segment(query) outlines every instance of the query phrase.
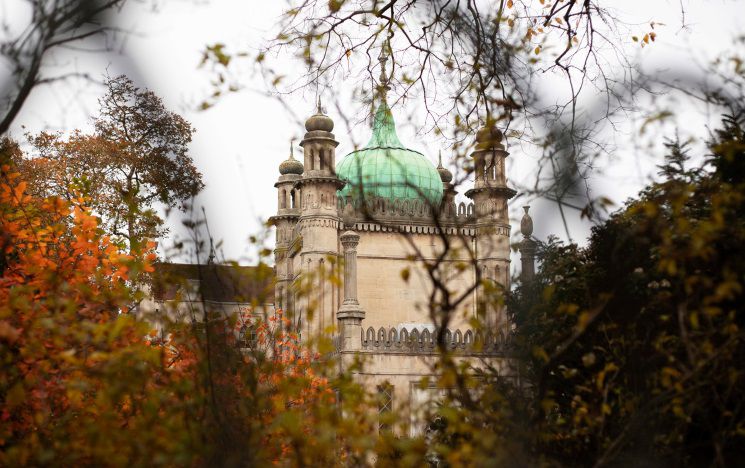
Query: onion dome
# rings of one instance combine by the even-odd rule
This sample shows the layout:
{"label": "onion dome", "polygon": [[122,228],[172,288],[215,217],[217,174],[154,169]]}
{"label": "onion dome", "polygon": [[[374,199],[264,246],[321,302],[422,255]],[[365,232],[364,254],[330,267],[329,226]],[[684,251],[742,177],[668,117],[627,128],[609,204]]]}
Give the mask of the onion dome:
{"label": "onion dome", "polygon": [[525,205],[523,208],[525,212],[521,220],[520,226],[522,235],[527,238],[531,236],[533,232],[533,222],[528,212],[530,207]]}
{"label": "onion dome", "polygon": [[279,171],[281,175],[293,174],[302,175],[304,171],[304,166],[302,162],[298,160],[294,159],[293,150],[293,141],[290,144],[290,155],[288,159],[282,162],[279,166]]}
{"label": "onion dome", "polygon": [[443,167],[442,163],[441,150],[438,156],[438,165],[436,169],[440,176],[442,183],[449,183],[453,180],[453,175],[447,168]]}
{"label": "onion dome", "polygon": [[503,133],[493,124],[487,124],[478,130],[476,137],[477,148],[484,149],[498,147],[502,147]]}
{"label": "onion dome", "polygon": [[364,199],[369,200],[379,197],[391,200],[424,200],[436,206],[440,204],[443,194],[443,187],[441,175],[431,162],[422,153],[406,148],[400,141],[396,132],[395,124],[391,111],[383,97],[375,113],[371,138],[364,148],[350,153],[336,166],[337,177],[348,182],[340,192],[343,197],[350,195],[357,201]]}
{"label": "onion dome", "polygon": [[321,106],[320,96],[319,95],[317,107],[317,112],[306,120],[305,125],[306,131],[310,132],[313,131],[322,131],[331,132],[334,127],[334,123],[332,119],[323,113]]}

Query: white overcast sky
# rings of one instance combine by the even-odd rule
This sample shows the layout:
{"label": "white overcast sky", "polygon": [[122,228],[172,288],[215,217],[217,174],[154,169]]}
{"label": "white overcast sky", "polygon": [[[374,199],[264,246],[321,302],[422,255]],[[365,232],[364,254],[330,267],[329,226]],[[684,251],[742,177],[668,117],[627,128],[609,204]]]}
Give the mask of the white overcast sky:
{"label": "white overcast sky", "polygon": [[[190,150],[207,186],[196,202],[206,210],[213,236],[222,240],[225,258],[249,262],[248,237],[261,231],[261,222],[271,216],[276,208],[275,183],[278,164],[287,157],[289,140],[302,138],[303,129],[276,100],[266,96],[266,88],[261,80],[246,78],[244,91],[229,95],[208,111],[196,111],[197,104],[210,90],[208,73],[197,68],[204,45],[222,41],[233,48],[258,49],[265,38],[270,37],[287,2],[260,0],[215,0],[209,1],[161,0],[154,9],[152,2],[130,3],[122,14],[121,26],[134,31],[119,52],[112,54],[87,54],[71,51],[55,58],[57,66],[97,75],[126,73],[140,86],[156,91],[170,109],[180,112],[197,130]],[[629,46],[631,56],[645,64],[647,70],[668,68],[693,59],[704,62],[732,43],[733,36],[744,33],[744,2],[715,0],[616,0],[608,2],[628,24],[641,26],[653,21],[666,25],[657,29],[658,37],[653,47],[640,48]],[[20,139],[25,131],[89,129],[89,118],[96,110],[96,98],[102,91],[100,87],[79,84],[36,89],[11,133]],[[614,139],[618,147],[613,162],[596,181],[595,190],[619,203],[636,193],[654,175],[654,160],[639,156],[638,122],[634,120]],[[399,125],[399,133],[404,144],[424,152],[435,162],[438,149],[445,149],[445,143],[421,131],[415,126]],[[509,179],[528,181],[536,167],[529,148],[510,147]],[[550,232],[566,238],[558,217],[549,215],[556,210],[550,203],[533,202],[540,216],[534,216],[537,237],[545,239]],[[703,138],[708,117],[693,104],[686,104],[693,107],[680,109],[681,136]],[[10,23],[19,27],[27,20],[21,0],[0,0],[0,14],[12,19]],[[289,103],[300,117],[312,114],[312,95],[292,97]],[[337,120],[337,161],[351,149],[350,139]],[[589,234],[589,226],[574,220],[570,226],[573,239],[580,242]],[[513,234],[518,231],[522,200],[511,207]],[[174,236],[183,235],[178,214],[168,218]],[[366,140],[368,130],[363,123],[353,130],[357,142]],[[681,5],[685,10],[686,29],[682,25]],[[343,90],[343,81],[335,85]]]}

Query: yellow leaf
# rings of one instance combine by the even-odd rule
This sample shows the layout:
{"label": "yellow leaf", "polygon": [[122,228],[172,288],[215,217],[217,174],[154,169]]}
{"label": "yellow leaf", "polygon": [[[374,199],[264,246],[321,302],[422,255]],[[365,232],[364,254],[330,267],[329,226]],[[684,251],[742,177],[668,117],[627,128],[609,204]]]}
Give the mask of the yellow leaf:
{"label": "yellow leaf", "polygon": [[537,346],[533,348],[532,352],[533,356],[544,361],[544,362],[548,362],[549,361],[549,357],[545,350],[541,347]]}
{"label": "yellow leaf", "polygon": [[507,2],[507,6],[508,8],[512,8],[513,6],[513,2],[512,0],[508,0]]}
{"label": "yellow leaf", "polygon": [[328,4],[329,12],[334,13],[338,12],[341,8],[344,2],[341,0],[330,0]]}
{"label": "yellow leaf", "polygon": [[402,279],[406,282],[408,282],[410,276],[410,272],[409,268],[406,268],[402,269],[400,274],[401,274]]}
{"label": "yellow leaf", "polygon": [[580,314],[578,318],[577,325],[577,329],[582,330],[586,329],[586,328],[589,324],[592,318],[592,315],[589,311],[585,311]]}
{"label": "yellow leaf", "polygon": [[590,352],[590,353],[585,354],[582,358],[583,365],[586,367],[591,367],[596,361],[596,357],[594,353]]}
{"label": "yellow leaf", "polygon": [[541,50],[540,46],[539,45],[538,47],[536,47],[534,51],[537,56],[539,54]]}
{"label": "yellow leaf", "polygon": [[692,312],[689,317],[691,325],[694,329],[698,329],[700,325],[698,317],[698,315],[696,312]]}

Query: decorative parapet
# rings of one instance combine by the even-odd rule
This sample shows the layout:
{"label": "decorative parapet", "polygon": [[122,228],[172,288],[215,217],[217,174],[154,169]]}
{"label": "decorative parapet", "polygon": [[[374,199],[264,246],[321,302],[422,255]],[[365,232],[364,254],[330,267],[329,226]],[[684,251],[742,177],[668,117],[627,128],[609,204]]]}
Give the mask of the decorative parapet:
{"label": "decorative parapet", "polygon": [[[425,329],[421,332],[415,329],[410,332],[406,329],[398,330],[394,328],[380,328],[376,331],[372,326],[362,331],[362,351],[370,351],[380,353],[400,353],[435,354],[439,352],[437,340],[439,332],[436,328],[434,332]],[[443,333],[443,340],[447,350],[459,354],[500,356],[506,354],[509,350],[509,344],[507,339],[501,331],[497,333],[468,330],[464,333],[459,330],[453,332],[448,329]]]}
{"label": "decorative parapet", "polygon": [[[441,207],[434,207],[424,200],[400,199],[391,199],[380,197],[372,197],[365,200],[364,206],[357,200],[349,200],[353,204],[355,215],[359,221],[381,220],[390,221],[403,221],[407,222],[416,221],[430,222],[435,216],[439,216],[442,223],[464,225],[475,221],[475,211],[473,203],[448,203]],[[347,202],[341,195],[338,199],[338,211],[342,213]]]}
{"label": "decorative parapet", "polygon": [[383,224],[371,222],[358,222],[354,224],[354,230],[359,231],[382,232],[397,232],[413,234],[437,234],[441,231],[449,235],[455,235],[457,234],[469,236],[475,236],[477,232],[476,228],[468,227],[453,227],[443,226],[440,230],[435,226],[430,225],[408,224]]}

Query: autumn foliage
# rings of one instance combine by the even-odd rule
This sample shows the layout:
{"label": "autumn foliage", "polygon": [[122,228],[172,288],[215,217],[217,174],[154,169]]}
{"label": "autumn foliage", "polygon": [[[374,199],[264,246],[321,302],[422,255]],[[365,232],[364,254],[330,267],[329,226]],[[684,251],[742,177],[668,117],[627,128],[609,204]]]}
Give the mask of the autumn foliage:
{"label": "autumn foliage", "polygon": [[[0,385],[3,409],[0,418],[0,463],[4,465],[95,462],[117,463],[145,457],[154,449],[168,453],[171,442],[142,429],[154,424],[164,425],[157,410],[159,403],[171,397],[162,389],[163,365],[161,353],[140,339],[149,331],[127,311],[136,299],[127,279],[150,268],[150,255],[126,255],[98,230],[97,220],[87,211],[84,198],[67,202],[58,198],[34,199],[26,193],[26,185],[8,164],[3,164],[0,182],[0,230],[2,234],[2,277],[0,281],[0,358],[3,364]],[[141,444],[122,443],[141,432]]]}
{"label": "autumn foliage", "polygon": [[102,232],[84,199],[36,198],[28,195],[25,183],[9,162],[3,164],[0,182],[1,264],[0,295],[0,357],[4,371],[0,375],[0,465],[82,464],[86,465],[242,463],[249,461],[277,464],[291,455],[299,440],[308,445],[315,409],[333,407],[334,395],[315,355],[300,347],[298,337],[285,329],[289,323],[280,314],[265,321],[253,319],[255,346],[247,350],[235,332],[236,318],[206,313],[201,327],[186,323],[167,324],[169,332],[163,340],[133,310],[141,296],[132,279],[152,269],[153,254],[148,251],[127,253]]}

